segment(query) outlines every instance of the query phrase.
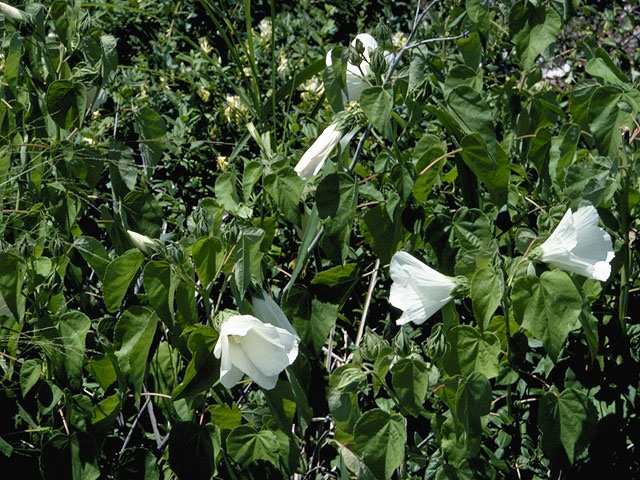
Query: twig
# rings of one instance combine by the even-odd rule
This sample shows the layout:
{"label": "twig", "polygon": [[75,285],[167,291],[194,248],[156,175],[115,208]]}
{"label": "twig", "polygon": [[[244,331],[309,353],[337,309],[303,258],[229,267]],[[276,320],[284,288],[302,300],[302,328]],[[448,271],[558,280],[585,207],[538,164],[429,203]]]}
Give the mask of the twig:
{"label": "twig", "polygon": [[403,47],[403,49],[408,49],[417,47],[423,45],[440,41],[444,41],[455,40],[462,38],[468,37],[470,31],[466,30],[461,33],[461,34],[454,36],[441,37],[422,40]]}
{"label": "twig", "polygon": [[[147,408],[152,428],[155,438],[158,449],[162,443],[162,437],[157,426],[157,423],[153,407],[153,402],[147,400]],[[148,396],[148,400],[151,400],[151,395],[164,396],[164,394],[160,394],[147,392],[147,388],[143,386],[144,392],[143,394]],[[168,395],[167,396],[168,398],[172,398]]]}
{"label": "twig", "polygon": [[334,323],[331,328],[329,335],[329,342],[327,350],[326,368],[330,373],[331,369],[331,359],[333,352],[333,346],[334,344],[333,339],[335,332],[335,323]]}
{"label": "twig", "polygon": [[373,274],[371,278],[364,307],[361,318],[359,328],[357,334],[355,345],[357,347],[359,346],[362,339],[367,316],[370,305],[373,292],[377,279],[377,275],[379,268],[380,264],[380,260],[376,258]]}
{"label": "twig", "polygon": [[147,397],[147,399],[145,403],[139,411],[131,426],[126,438],[118,454],[121,455],[125,449],[131,439],[134,430],[139,420],[151,399],[151,397]]}

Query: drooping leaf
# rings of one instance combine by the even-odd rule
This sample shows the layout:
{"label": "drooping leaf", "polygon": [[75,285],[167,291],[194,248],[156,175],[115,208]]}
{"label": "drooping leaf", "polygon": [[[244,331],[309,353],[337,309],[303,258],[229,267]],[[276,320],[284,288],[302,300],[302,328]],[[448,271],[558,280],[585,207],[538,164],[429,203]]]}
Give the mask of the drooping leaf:
{"label": "drooping leaf", "polygon": [[114,346],[120,369],[128,378],[134,387],[134,393],[139,394],[148,364],[149,352],[154,339],[158,318],[154,311],[146,307],[135,305],[126,310],[119,319],[114,332]]}
{"label": "drooping leaf", "polygon": [[359,102],[364,112],[368,119],[381,134],[385,135],[389,127],[389,122],[393,105],[393,98],[390,89],[376,86],[365,89],[361,94]]}
{"label": "drooping leaf", "polygon": [[213,439],[220,432],[208,425],[200,425],[195,422],[179,422],[172,426],[169,437],[169,464],[174,472],[182,479],[209,480],[215,472],[216,458],[217,453]]}
{"label": "drooping leaf", "polygon": [[395,391],[403,405],[412,415],[417,417],[421,410],[426,397],[429,386],[429,370],[425,362],[419,356],[411,356],[411,357],[400,359],[392,368],[392,383]]}
{"label": "drooping leaf", "polygon": [[64,372],[70,385],[75,388],[80,388],[82,384],[82,370],[85,353],[85,342],[86,336],[91,326],[91,321],[85,314],[79,311],[69,311],[61,316],[57,323],[57,327],[61,342],[64,348],[63,357]]}
{"label": "drooping leaf", "polygon": [[559,394],[555,391],[546,393],[540,400],[538,414],[538,425],[542,433],[542,446],[545,454],[552,458],[560,458],[562,449],[572,465],[576,458],[588,445],[595,432],[598,415],[596,409],[591,400],[584,392],[573,389],[567,389]]}
{"label": "drooping leaf", "polygon": [[475,372],[480,373],[488,378],[495,378],[499,372],[498,368],[500,353],[500,342],[497,336],[490,332],[483,332],[468,325],[460,325],[451,329],[446,336],[452,346],[444,358],[444,365],[448,374],[452,376],[458,374],[469,375]]}
{"label": "drooping leaf", "polygon": [[372,409],[362,415],[355,426],[354,433],[356,453],[360,454],[364,462],[377,479],[389,479],[396,468],[402,464],[405,452],[405,447],[407,436],[404,419],[400,414],[387,412],[380,409]]}
{"label": "drooping leaf", "polygon": [[515,282],[511,295],[516,319],[538,339],[542,341],[548,354],[555,360],[559,353],[570,331],[578,319],[581,311],[583,299],[570,277],[564,272],[560,270],[543,272],[540,278],[529,276],[521,278]]}
{"label": "drooping leaf", "polygon": [[509,13],[509,32],[514,43],[522,65],[526,69],[531,68],[537,56],[543,53],[546,48],[555,41],[561,29],[562,21],[560,15],[550,6],[541,5],[537,6],[528,1],[514,4]]}
{"label": "drooping leaf", "polygon": [[86,91],[85,87],[82,83],[69,80],[56,80],[49,85],[46,94],[46,103],[48,112],[51,117],[58,126],[63,129],[68,129],[72,127],[80,127],[83,121],[86,107]]}
{"label": "drooping leaf", "polygon": [[220,241],[211,237],[204,237],[197,241],[193,247],[193,258],[198,276],[202,284],[205,288],[214,280],[222,267],[222,263],[224,260],[224,252],[223,247]]}
{"label": "drooping leaf", "polygon": [[251,425],[240,425],[233,429],[229,434],[227,438],[227,452],[233,459],[244,467],[258,460],[267,461],[277,466],[279,456],[277,439],[274,433],[269,430],[256,431]]}
{"label": "drooping leaf", "polygon": [[476,321],[483,331],[487,328],[492,317],[501,302],[504,289],[504,282],[502,277],[492,267],[488,266],[482,268],[475,273],[471,281],[471,294],[473,311]]}
{"label": "drooping leaf", "polygon": [[137,249],[131,249],[113,260],[106,266],[103,282],[103,292],[105,304],[108,311],[113,312],[119,309],[131,282],[136,275],[140,266],[144,259],[143,254]]}

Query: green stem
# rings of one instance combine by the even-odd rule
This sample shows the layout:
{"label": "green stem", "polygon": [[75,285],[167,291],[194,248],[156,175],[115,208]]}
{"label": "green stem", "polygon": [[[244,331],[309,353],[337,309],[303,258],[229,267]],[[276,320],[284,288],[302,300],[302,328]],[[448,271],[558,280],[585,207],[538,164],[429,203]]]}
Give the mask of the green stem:
{"label": "green stem", "polygon": [[[505,289],[503,296],[503,300],[502,305],[504,314],[505,322],[505,333],[507,341],[506,343],[507,355],[507,359],[510,365],[512,357],[510,343],[511,339],[510,324],[510,314],[508,293],[508,289]],[[507,411],[509,416],[513,415],[512,414],[512,397],[511,386],[509,383],[507,386],[506,395]]]}

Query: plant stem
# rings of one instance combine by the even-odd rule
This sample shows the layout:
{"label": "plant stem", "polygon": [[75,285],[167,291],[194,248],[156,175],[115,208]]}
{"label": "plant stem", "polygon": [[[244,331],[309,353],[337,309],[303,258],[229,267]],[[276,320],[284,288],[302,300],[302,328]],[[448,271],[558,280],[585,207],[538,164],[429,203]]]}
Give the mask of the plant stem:
{"label": "plant stem", "polygon": [[626,319],[629,289],[629,284],[631,261],[629,246],[629,232],[630,228],[629,221],[629,205],[628,201],[629,195],[629,168],[628,155],[626,149],[628,135],[623,136],[623,143],[621,157],[621,194],[619,202],[620,219],[622,234],[623,244],[621,248],[622,261],[618,315],[620,327],[624,336],[626,333]]}

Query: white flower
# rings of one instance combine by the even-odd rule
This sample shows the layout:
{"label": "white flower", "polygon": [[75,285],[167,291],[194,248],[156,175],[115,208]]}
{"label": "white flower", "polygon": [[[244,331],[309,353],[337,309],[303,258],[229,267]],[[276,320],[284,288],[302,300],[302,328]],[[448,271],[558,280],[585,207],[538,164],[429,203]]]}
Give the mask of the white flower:
{"label": "white flower", "polygon": [[127,233],[130,239],[134,246],[144,253],[148,253],[150,249],[152,249],[155,244],[154,240],[149,237],[127,229]]}
{"label": "white flower", "polygon": [[579,208],[574,214],[569,208],[556,228],[549,237],[540,247],[542,253],[541,260],[561,269],[598,280],[605,281],[609,278],[611,270],[610,262],[614,257],[611,238],[603,229],[598,226],[599,217],[595,208],[591,205]]}
{"label": "white flower", "polygon": [[271,19],[265,16],[259,23],[258,28],[260,32],[259,35],[263,40],[267,41],[271,38],[273,31],[273,27]]}
{"label": "white flower", "polygon": [[398,49],[402,48],[407,42],[408,39],[406,35],[405,35],[401,32],[397,32],[393,35],[392,39],[392,43],[395,48]]}
{"label": "white flower", "polygon": [[271,389],[275,387],[280,373],[295,361],[298,354],[298,347],[300,339],[282,311],[263,291],[262,298],[252,298],[254,313],[262,319],[250,315],[234,315],[222,324],[214,352],[215,358],[221,358],[220,381],[227,388],[231,388],[246,374],[262,388]]}
{"label": "white flower", "polygon": [[[347,95],[343,95],[343,101],[355,101],[359,100],[361,93],[367,88],[371,86],[366,78],[370,70],[370,55],[378,46],[377,42],[370,34],[358,34],[352,42],[351,45],[355,47],[358,40],[364,45],[363,60],[358,66],[347,61],[346,74],[346,79]],[[326,58],[326,63],[327,67],[332,66],[331,51],[328,51]],[[385,51],[385,57],[390,54]]]}
{"label": "white flower", "polygon": [[263,289],[260,296],[252,296],[251,301],[254,314],[264,322],[289,331],[292,334],[297,337],[297,333],[289,321],[284,313],[276,303],[267,294]]}
{"label": "white flower", "polygon": [[311,146],[304,154],[294,169],[302,179],[307,179],[319,173],[330,154],[342,138],[343,132],[337,128],[337,124],[332,124],[327,127]]}
{"label": "white flower", "polygon": [[247,116],[248,111],[248,107],[244,104],[239,96],[235,95],[228,95],[225,99],[227,106],[224,110],[224,114],[228,122],[232,123],[241,124]]}
{"label": "white flower", "polygon": [[390,293],[389,302],[395,307],[403,310],[403,315],[395,322],[400,325],[410,322],[417,324],[423,323],[445,305],[453,298],[452,292],[456,286],[455,280],[438,272],[419,261],[406,252],[397,252],[391,260],[390,271],[393,282]]}
{"label": "white flower", "polygon": [[0,11],[4,16],[12,19],[18,21],[26,21],[27,19],[26,15],[20,10],[10,5],[0,1]]}

